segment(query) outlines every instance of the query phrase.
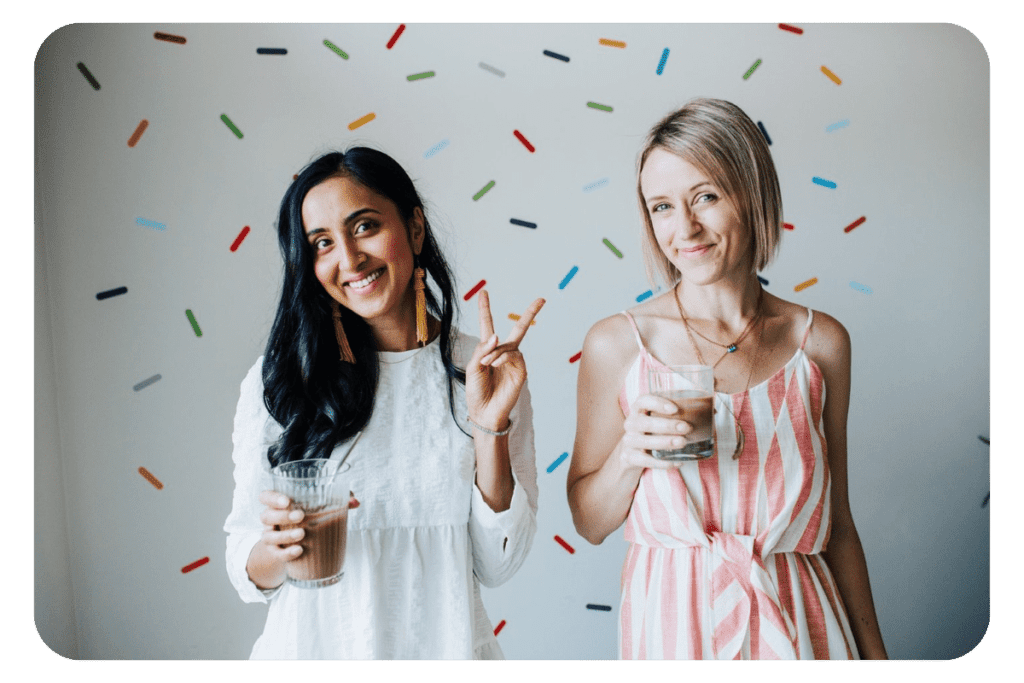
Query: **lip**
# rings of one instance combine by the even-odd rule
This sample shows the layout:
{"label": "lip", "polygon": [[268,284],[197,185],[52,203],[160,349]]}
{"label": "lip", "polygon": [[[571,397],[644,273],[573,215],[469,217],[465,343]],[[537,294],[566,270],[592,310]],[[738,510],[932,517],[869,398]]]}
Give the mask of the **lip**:
{"label": "lip", "polygon": [[706,244],[683,249],[679,251],[680,255],[688,259],[698,258],[707,252],[713,245],[709,244]]}
{"label": "lip", "polygon": [[364,294],[373,291],[386,273],[382,272],[378,277],[367,285],[361,288],[357,288],[353,286],[353,282],[359,282],[375,272],[387,270],[383,268],[376,268],[365,273],[355,278],[345,281],[343,284],[348,291],[358,294]]}

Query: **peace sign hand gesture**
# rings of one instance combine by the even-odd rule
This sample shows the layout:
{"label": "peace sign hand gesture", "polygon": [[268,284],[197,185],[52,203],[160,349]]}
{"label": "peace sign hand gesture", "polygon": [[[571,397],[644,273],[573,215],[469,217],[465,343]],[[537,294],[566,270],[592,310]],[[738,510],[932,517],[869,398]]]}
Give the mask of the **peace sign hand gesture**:
{"label": "peace sign hand gesture", "polygon": [[480,319],[480,342],[476,347],[466,369],[466,399],[470,419],[476,424],[493,431],[503,431],[508,428],[509,414],[516,403],[527,375],[525,360],[518,348],[532,321],[546,301],[541,298],[536,299],[521,317],[504,343],[499,344],[498,336],[494,332],[487,291],[483,290],[477,295]]}

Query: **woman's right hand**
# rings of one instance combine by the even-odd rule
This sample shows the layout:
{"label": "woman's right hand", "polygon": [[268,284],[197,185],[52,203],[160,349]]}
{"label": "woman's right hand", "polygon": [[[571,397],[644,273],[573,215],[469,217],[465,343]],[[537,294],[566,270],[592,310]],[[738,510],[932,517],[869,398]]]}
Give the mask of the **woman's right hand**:
{"label": "woman's right hand", "polygon": [[619,465],[627,469],[643,468],[662,469],[676,468],[686,462],[659,459],[650,454],[650,450],[670,450],[680,448],[686,443],[686,435],[692,431],[692,426],[679,417],[680,409],[675,403],[664,397],[651,394],[644,394],[637,398],[623,424],[624,433],[619,442]]}
{"label": "woman's right hand", "polygon": [[[265,590],[277,587],[283,583],[286,578],[286,563],[300,556],[303,550],[299,543],[306,533],[301,525],[304,513],[301,509],[291,507],[291,500],[283,494],[270,490],[266,490],[260,493],[259,499],[266,507],[259,517],[264,526],[264,532],[250,554],[246,568],[250,578],[258,587]],[[349,510],[358,507],[359,503],[350,491]]]}

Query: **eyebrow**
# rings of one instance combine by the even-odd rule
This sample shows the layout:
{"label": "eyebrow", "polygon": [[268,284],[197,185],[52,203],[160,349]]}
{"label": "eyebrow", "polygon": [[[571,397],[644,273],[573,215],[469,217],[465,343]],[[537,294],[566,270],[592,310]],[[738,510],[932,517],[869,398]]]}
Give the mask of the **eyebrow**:
{"label": "eyebrow", "polygon": [[[705,180],[699,182],[690,188],[688,192],[692,192],[698,188],[704,185],[708,185],[714,188],[714,184],[709,180]],[[648,203],[652,201],[664,199],[668,199],[667,195],[659,194],[654,196],[649,197],[645,197],[645,203]]]}
{"label": "eyebrow", "polygon": [[[366,213],[371,213],[380,214],[380,212],[368,207],[357,210],[352,213],[343,220],[343,225],[349,225],[359,217]],[[324,227],[320,227],[310,230],[306,233],[307,237],[311,237],[314,235],[328,232],[328,229]]]}

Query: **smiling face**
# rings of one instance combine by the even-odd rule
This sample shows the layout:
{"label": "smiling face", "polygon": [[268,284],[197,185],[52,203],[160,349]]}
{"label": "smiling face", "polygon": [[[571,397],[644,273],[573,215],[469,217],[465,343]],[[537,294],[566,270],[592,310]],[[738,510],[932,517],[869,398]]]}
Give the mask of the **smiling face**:
{"label": "smiling face", "polygon": [[749,275],[752,269],[751,231],[743,224],[733,203],[707,174],[681,157],[662,148],[656,148],[648,155],[640,175],[640,185],[645,207],[659,248],[687,281],[696,284],[710,284],[726,276]]}
{"label": "smiling face", "polygon": [[411,283],[414,253],[418,254],[422,247],[425,231],[422,211],[418,206],[407,226],[393,202],[348,177],[331,177],[310,190],[303,201],[301,213],[304,231],[313,254],[315,276],[333,299],[367,321],[378,338],[404,336],[415,328],[414,293]]}

